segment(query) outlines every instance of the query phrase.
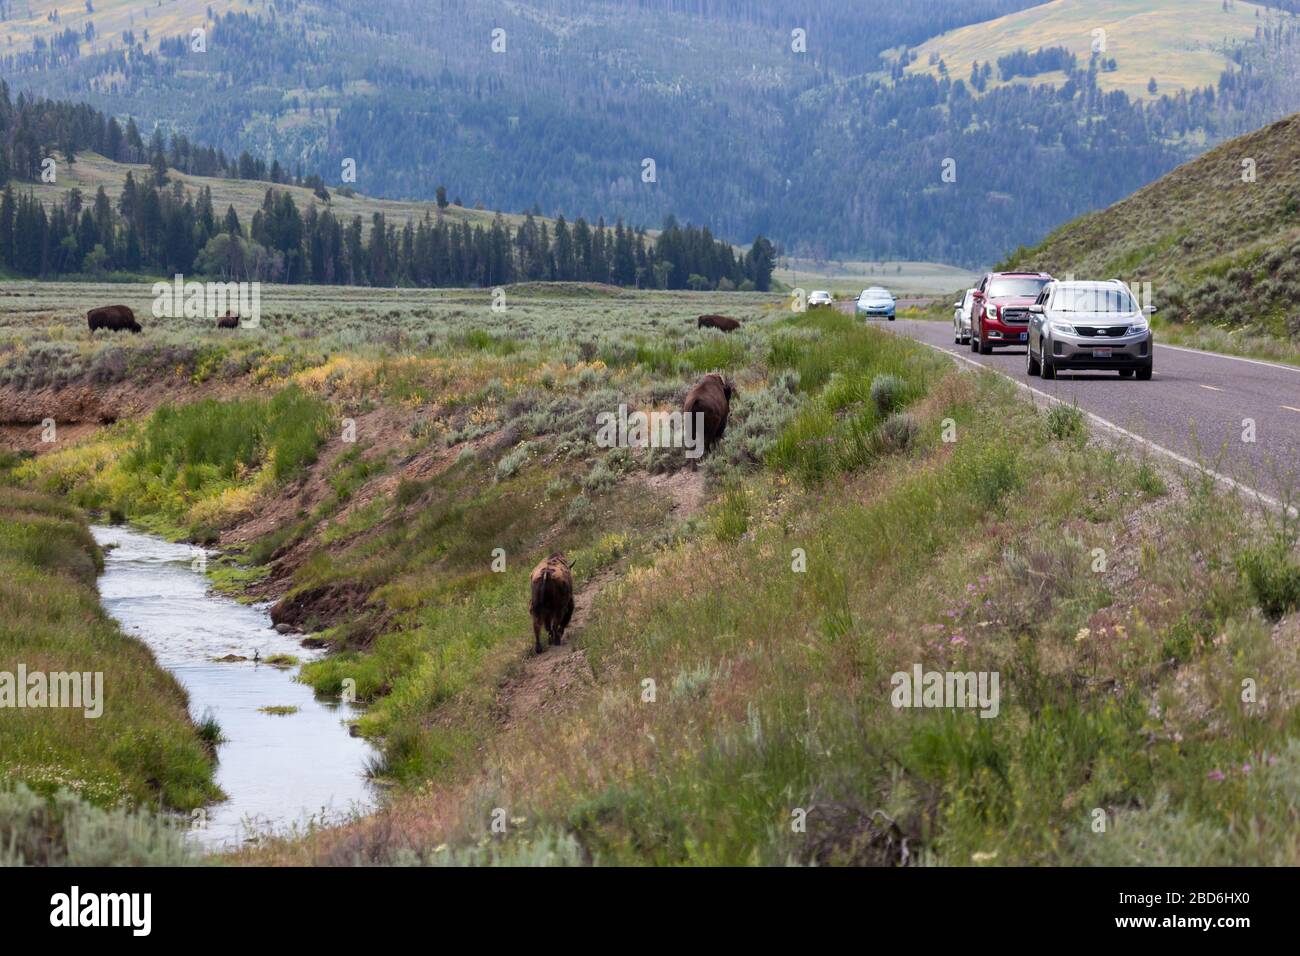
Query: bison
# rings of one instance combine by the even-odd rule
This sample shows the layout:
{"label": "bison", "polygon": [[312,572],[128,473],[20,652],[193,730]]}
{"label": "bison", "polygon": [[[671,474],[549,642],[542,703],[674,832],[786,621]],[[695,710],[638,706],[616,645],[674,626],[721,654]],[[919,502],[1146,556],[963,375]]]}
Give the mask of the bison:
{"label": "bison", "polygon": [[717,329],[725,333],[733,331],[739,328],[741,323],[737,320],[729,317],[718,315],[701,315],[697,321],[697,328],[703,328],[708,327]]}
{"label": "bison", "polygon": [[139,333],[142,329],[130,308],[122,305],[113,305],[92,309],[87,314],[87,321],[91,333],[100,328],[112,331],[129,330],[134,333]]}
{"label": "bison", "polygon": [[228,311],[225,315],[217,319],[217,329],[236,329],[239,325],[240,317]]}
{"label": "bison", "polygon": [[[704,454],[716,446],[724,434],[735,389],[720,373],[709,373],[700,379],[688,393],[683,403],[683,426],[687,428],[697,428],[697,421],[694,416],[698,413],[703,414]],[[698,459],[692,459],[692,470],[696,469]],[[698,434],[691,432],[696,435],[695,440],[699,441]]]}
{"label": "bison", "polygon": [[562,643],[563,634],[569,623],[574,610],[572,564],[567,561],[560,552],[554,552],[535,567],[531,575],[531,594],[529,608],[533,623],[535,652],[541,654],[543,649],[540,639],[540,632],[544,627],[548,634],[548,645]]}

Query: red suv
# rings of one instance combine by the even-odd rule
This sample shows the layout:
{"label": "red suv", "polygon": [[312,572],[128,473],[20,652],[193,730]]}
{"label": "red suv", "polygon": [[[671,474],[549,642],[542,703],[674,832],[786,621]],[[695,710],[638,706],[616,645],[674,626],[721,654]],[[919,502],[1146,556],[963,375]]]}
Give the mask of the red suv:
{"label": "red suv", "polygon": [[971,326],[970,347],[972,351],[987,355],[996,347],[1026,344],[1028,340],[1029,308],[1052,277],[1045,273],[1015,272],[989,272],[974,290],[971,312]]}

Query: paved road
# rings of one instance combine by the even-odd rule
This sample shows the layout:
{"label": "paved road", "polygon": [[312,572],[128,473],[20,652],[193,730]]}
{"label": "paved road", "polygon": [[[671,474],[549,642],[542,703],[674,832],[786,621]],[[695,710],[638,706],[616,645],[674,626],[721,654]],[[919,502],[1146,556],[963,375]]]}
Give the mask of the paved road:
{"label": "paved road", "polygon": [[[1050,396],[1072,403],[1119,427],[1266,494],[1278,497],[1287,486],[1295,489],[1300,499],[1300,369],[1173,347],[1155,344],[1153,380],[1122,379],[1114,372],[1061,372],[1055,381],[1026,375],[1026,349],[1017,346],[982,356],[954,343],[951,323],[899,319],[895,323],[879,322],[881,326],[989,367]],[[1254,442],[1243,440],[1246,418],[1254,421]]]}

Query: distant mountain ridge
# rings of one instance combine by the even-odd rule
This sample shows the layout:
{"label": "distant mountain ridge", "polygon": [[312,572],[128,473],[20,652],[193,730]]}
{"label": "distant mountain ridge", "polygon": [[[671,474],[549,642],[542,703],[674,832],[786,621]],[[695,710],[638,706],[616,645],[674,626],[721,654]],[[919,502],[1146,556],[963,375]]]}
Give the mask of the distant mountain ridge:
{"label": "distant mountain ridge", "polygon": [[[12,85],[138,117],[147,135],[155,121],[198,142],[286,162],[338,186],[344,161],[355,161],[358,189],[372,196],[427,200],[441,183],[471,206],[610,217],[654,227],[670,212],[737,243],[768,234],[793,254],[985,264],[1018,244],[1036,241],[1058,222],[1132,192],[1212,142],[1300,107],[1289,73],[1269,67],[1294,41],[1293,28],[1270,12],[1209,94],[1196,85],[1144,107],[1106,86],[1106,73],[1080,61],[1078,76],[1055,86],[1026,82],[972,96],[969,64],[947,64],[947,76],[904,74],[906,54],[941,32],[1042,8],[1029,0],[820,0],[795,10],[751,0],[391,0],[381,5],[328,0],[138,2],[99,0],[49,19],[55,0],[3,5],[12,45],[0,46],[0,65]],[[970,228],[1002,195],[1015,197],[995,234]],[[1097,0],[1089,6],[1098,22],[1135,0]],[[940,178],[946,160],[956,163],[955,182]],[[201,53],[190,37],[203,28]]]}

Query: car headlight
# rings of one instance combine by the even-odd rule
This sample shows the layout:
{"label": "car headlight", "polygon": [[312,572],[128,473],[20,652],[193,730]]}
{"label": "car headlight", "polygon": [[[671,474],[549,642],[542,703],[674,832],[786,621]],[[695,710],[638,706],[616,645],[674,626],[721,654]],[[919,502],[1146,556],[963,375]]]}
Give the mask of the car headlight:
{"label": "car headlight", "polygon": [[995,306],[991,304],[986,304],[985,309],[985,314],[987,318],[993,319],[997,319],[997,310]]}
{"label": "car headlight", "polygon": [[1149,325],[1144,321],[1139,321],[1132,324],[1127,328],[1126,333],[1128,335],[1134,335],[1144,333],[1149,330]]}
{"label": "car headlight", "polygon": [[1059,321],[1054,321],[1050,323],[1051,330],[1057,332],[1064,334],[1073,335],[1077,335],[1075,328],[1070,324]]}

